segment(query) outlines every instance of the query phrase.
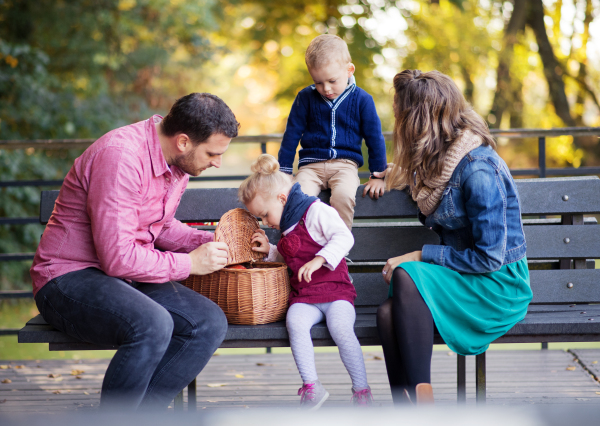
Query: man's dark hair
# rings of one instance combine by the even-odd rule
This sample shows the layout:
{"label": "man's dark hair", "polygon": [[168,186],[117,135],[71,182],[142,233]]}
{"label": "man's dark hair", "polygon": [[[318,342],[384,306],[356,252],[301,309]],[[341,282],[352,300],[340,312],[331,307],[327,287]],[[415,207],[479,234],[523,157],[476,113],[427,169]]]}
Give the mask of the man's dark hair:
{"label": "man's dark hair", "polygon": [[236,137],[238,133],[239,124],[230,108],[218,97],[214,95],[206,93],[192,93],[177,100],[170,110],[166,117],[162,121],[162,131],[167,136],[174,136],[180,133],[186,134],[194,144],[199,144],[205,141],[214,134],[222,134],[231,138]]}

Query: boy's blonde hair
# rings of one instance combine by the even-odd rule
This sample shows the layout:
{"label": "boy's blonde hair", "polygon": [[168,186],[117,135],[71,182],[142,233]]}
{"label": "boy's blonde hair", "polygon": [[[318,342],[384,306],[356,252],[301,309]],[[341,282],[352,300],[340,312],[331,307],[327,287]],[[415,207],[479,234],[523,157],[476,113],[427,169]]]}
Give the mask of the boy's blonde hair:
{"label": "boy's blonde hair", "polygon": [[316,69],[329,64],[333,61],[336,61],[342,65],[350,64],[352,60],[346,42],[338,36],[329,34],[324,34],[317,37],[311,41],[306,51],[305,57],[305,61],[308,67],[312,69]]}
{"label": "boy's blonde hair", "polygon": [[254,199],[258,193],[269,196],[275,196],[280,192],[290,191],[292,184],[290,175],[284,173],[279,170],[279,163],[272,155],[266,154],[261,154],[252,164],[250,170],[254,173],[243,181],[238,190],[238,197],[241,202],[246,205]]}

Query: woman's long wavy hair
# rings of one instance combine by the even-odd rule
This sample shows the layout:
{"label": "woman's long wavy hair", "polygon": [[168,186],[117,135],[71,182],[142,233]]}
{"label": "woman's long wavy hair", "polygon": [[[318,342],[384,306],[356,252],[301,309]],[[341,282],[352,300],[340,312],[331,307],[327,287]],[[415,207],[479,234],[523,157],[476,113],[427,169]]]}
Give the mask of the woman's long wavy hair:
{"label": "woman's long wavy hair", "polygon": [[424,180],[441,174],[448,149],[465,131],[469,130],[482,139],[482,145],[496,148],[496,144],[484,120],[472,108],[451,78],[437,71],[423,73],[418,70],[404,70],[396,75],[393,80],[395,92],[394,105],[395,124],[394,129],[394,166],[388,173],[386,180],[388,189],[402,188],[412,183],[414,174],[418,175],[416,190],[420,189]]}

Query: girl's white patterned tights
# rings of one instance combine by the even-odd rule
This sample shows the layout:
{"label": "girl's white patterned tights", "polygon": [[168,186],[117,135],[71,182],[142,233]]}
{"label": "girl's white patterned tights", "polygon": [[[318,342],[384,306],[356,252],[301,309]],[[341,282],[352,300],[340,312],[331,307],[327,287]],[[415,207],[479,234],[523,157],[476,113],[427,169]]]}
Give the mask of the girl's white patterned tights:
{"label": "girl's white patterned tights", "polygon": [[334,302],[317,304],[295,303],[288,310],[286,321],[292,352],[300,374],[304,383],[318,381],[315,363],[313,346],[310,334],[312,326],[322,321],[325,316],[328,329],[339,350],[341,359],[351,378],[354,389],[358,390],[368,387],[364,360],[361,348],[354,331],[354,326],[356,315],[353,305],[345,300],[334,301]]}

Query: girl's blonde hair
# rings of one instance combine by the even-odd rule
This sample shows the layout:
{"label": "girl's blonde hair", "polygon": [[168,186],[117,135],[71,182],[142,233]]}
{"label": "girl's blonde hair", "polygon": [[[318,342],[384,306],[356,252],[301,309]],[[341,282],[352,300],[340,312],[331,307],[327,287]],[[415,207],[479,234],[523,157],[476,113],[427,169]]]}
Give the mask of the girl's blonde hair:
{"label": "girl's blonde hair", "polygon": [[252,164],[250,169],[254,173],[243,181],[238,190],[238,197],[241,202],[246,205],[252,201],[258,193],[269,196],[276,196],[279,192],[288,191],[292,185],[291,176],[280,171],[280,167],[278,162],[272,155],[266,154],[261,154]]}
{"label": "girl's blonde hair", "polygon": [[418,70],[404,70],[396,75],[393,81],[395,92],[393,105],[395,120],[393,136],[394,140],[394,166],[388,173],[386,180],[388,189],[399,188],[409,185],[415,172],[419,178],[418,182],[421,187],[423,181],[441,174],[448,148],[468,129],[481,138],[483,146],[491,146],[495,149],[496,145],[485,121],[477,114],[466,100],[452,79],[439,71],[422,72]]}

